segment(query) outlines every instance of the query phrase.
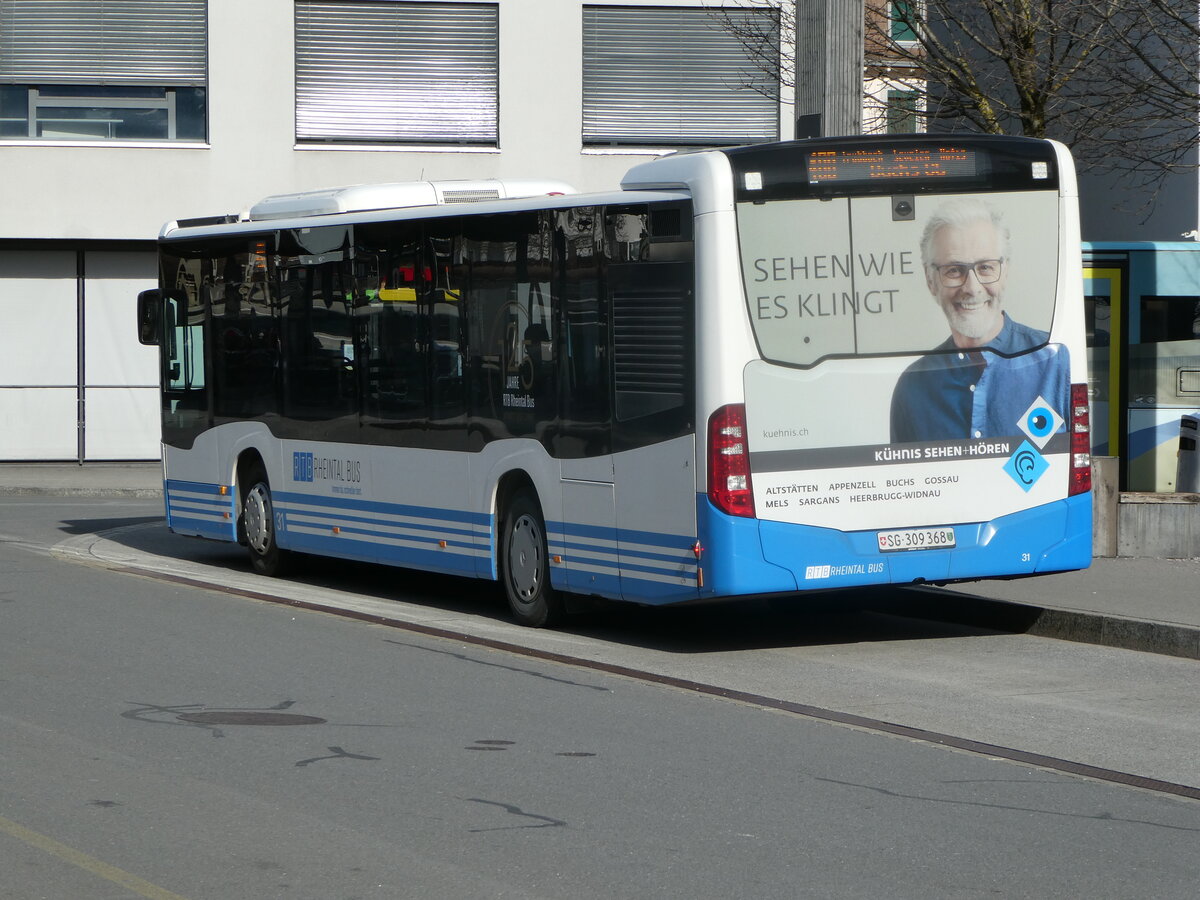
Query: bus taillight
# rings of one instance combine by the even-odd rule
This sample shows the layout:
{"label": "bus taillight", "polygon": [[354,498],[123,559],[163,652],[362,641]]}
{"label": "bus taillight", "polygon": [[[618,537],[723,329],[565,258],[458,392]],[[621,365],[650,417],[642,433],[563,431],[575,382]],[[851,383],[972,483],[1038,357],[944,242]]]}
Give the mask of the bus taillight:
{"label": "bus taillight", "polygon": [[743,517],[754,517],[755,513],[751,482],[745,411],[744,404],[730,404],[719,409],[710,417],[708,432],[708,495],[711,502],[720,510],[728,514]]}
{"label": "bus taillight", "polygon": [[1071,461],[1069,496],[1090,492],[1091,488],[1090,423],[1088,388],[1087,384],[1071,384],[1071,405],[1069,429]]}

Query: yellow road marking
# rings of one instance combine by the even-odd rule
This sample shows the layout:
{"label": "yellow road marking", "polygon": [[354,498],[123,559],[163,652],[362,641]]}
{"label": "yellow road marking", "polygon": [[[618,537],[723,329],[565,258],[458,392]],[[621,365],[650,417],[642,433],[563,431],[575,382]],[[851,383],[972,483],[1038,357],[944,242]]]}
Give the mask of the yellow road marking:
{"label": "yellow road marking", "polygon": [[126,888],[147,900],[187,900],[181,896],[164,889],[75,849],[0,816],[0,831],[103,879]]}

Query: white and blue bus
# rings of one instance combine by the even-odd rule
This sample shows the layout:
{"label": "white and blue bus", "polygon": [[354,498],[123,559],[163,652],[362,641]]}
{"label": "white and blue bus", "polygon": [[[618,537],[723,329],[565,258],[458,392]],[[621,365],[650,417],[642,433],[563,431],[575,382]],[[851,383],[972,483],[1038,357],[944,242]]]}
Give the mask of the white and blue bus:
{"label": "white and blue bus", "polygon": [[499,580],[518,621],[541,626],[560,617],[568,593],[657,605],[748,596],[803,598],[806,590],[879,584],[937,583],[1078,569],[1091,560],[1091,506],[1085,330],[1074,172],[1068,152],[1053,142],[1017,138],[908,136],[797,141],[672,155],[634,166],[614,192],[581,195],[558,183],[426,183],[367,186],[267,198],[244,214],[169,223],[160,235],[161,284],[139,298],[139,339],[161,347],[163,456],[167,524],[174,532],[244,543],[256,571],[280,575],[297,552]]}
{"label": "white and blue bus", "polygon": [[1200,419],[1200,242],[1100,242],[1083,244],[1083,269],[1093,416],[1092,440],[1094,454],[1118,458],[1118,485],[1123,492],[1195,492],[1199,487],[1191,461],[1195,459],[1196,433],[1186,425]]}

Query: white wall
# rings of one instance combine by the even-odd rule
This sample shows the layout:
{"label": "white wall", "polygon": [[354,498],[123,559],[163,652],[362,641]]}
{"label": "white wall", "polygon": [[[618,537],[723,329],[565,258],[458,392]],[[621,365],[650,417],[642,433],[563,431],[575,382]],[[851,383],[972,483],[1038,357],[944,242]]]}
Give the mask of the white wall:
{"label": "white wall", "polygon": [[[545,176],[565,180],[582,191],[613,188],[627,168],[654,152],[586,151],[581,146],[582,0],[500,0],[500,147],[480,149],[386,147],[370,149],[296,147],[294,139],[294,57],[293,0],[258,0],[252,3],[209,2],[209,143],[205,146],[156,145],[136,147],[82,143],[51,146],[45,141],[0,144],[0,238],[153,239],[164,222],[178,218],[237,212],[269,194],[356,183],[429,179]],[[613,5],[695,6],[720,4],[712,0],[621,0]],[[781,124],[790,137],[791,107],[781,110]]]}
{"label": "white wall", "polygon": [[87,460],[155,458],[159,451],[158,349],[136,342],[136,293],[156,283],[156,259],[154,253],[87,252],[84,256],[84,453]]}
{"label": "white wall", "polygon": [[[582,148],[582,0],[500,0],[499,146],[494,148],[406,147],[297,147],[294,138],[294,0],[209,1],[208,143],[113,144],[45,141],[0,142],[0,329],[0,460],[70,460],[104,460],[157,458],[159,450],[156,350],[136,343],[135,295],[155,282],[153,242],[165,222],[181,218],[240,212],[270,194],[358,183],[466,178],[546,177],[564,180],[585,191],[613,188],[627,169],[658,151],[595,150]],[[599,5],[715,6],[727,0],[588,0]],[[145,241],[145,252],[117,253],[88,246],[94,240]],[[781,107],[781,126],[790,138],[793,116],[790,105]],[[57,241],[53,251],[12,241]],[[81,253],[85,270],[82,281],[76,276]]]}
{"label": "white wall", "polygon": [[0,252],[0,308],[5,326],[0,330],[0,460],[71,459],[77,456],[77,319],[76,254],[69,252]]}
{"label": "white wall", "polygon": [[91,251],[83,252],[84,279],[78,277],[80,253],[73,251],[0,250],[0,307],[5,325],[0,331],[0,460],[78,460],[82,437],[85,460],[148,459],[158,456],[158,381],[156,348],[141,346],[136,339],[136,292],[155,283],[155,253]]}

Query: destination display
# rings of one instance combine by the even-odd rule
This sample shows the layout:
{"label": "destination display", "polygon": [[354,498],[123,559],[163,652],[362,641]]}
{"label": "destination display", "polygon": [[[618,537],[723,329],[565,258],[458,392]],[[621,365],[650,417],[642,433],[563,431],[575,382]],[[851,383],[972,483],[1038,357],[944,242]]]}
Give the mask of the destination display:
{"label": "destination display", "polygon": [[861,183],[882,180],[929,179],[964,177],[974,178],[979,174],[977,154],[973,150],[948,145],[937,147],[903,148],[899,147],[876,147],[864,149],[832,149],[811,151],[806,156],[808,179],[811,184],[840,183]]}

